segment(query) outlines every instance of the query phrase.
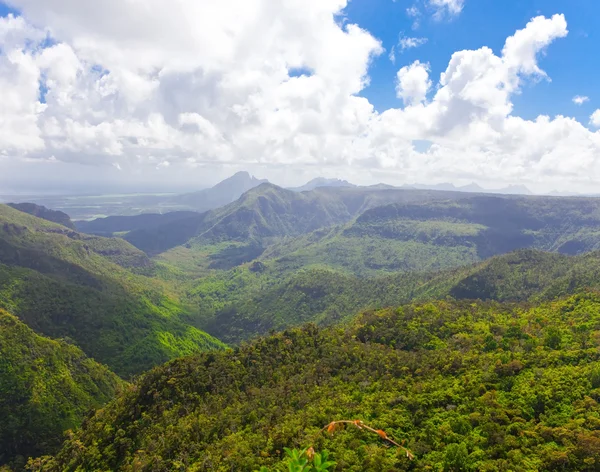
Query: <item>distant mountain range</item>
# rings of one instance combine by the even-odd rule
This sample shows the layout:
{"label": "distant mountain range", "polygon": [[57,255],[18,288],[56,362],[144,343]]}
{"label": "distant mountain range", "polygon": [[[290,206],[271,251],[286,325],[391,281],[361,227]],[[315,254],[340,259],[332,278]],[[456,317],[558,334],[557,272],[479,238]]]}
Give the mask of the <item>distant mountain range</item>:
{"label": "distant mountain range", "polygon": [[[115,216],[128,216],[144,214],[163,214],[175,212],[204,212],[216,209],[234,202],[246,192],[270,181],[255,177],[247,172],[239,172],[212,187],[185,194],[134,194],[63,196],[0,196],[0,201],[33,202],[27,207],[19,207],[23,211],[71,227],[70,219],[77,222],[89,221],[99,218]],[[301,186],[287,188],[298,193],[324,188],[356,188],[378,190],[414,189],[471,193],[489,193],[518,195],[531,195],[530,190],[523,186],[515,185],[497,189],[486,189],[474,183],[462,187],[447,183],[433,185],[419,184],[396,186],[383,183],[366,186],[359,186],[342,179],[318,177]],[[61,211],[52,214],[47,208]],[[126,231],[113,229],[112,232]],[[18,202],[14,205],[24,205]]]}
{"label": "distant mountain range", "polygon": [[[600,370],[597,329],[600,324],[600,199],[529,196],[525,187],[513,186],[491,192],[475,184],[458,187],[447,183],[428,188],[353,185],[345,180],[320,178],[292,190],[240,172],[212,188],[182,196],[154,195],[157,213],[106,217],[73,225],[66,214],[32,204],[0,205],[0,438],[0,471],[23,472],[28,456],[35,456],[25,470],[44,472],[86,470],[255,470],[261,466],[280,471],[281,453],[289,445],[327,447],[343,470],[482,470],[521,470],[526,457],[533,470],[597,470],[589,455],[598,442]],[[366,418],[375,428],[371,444],[359,427],[315,437],[329,421],[344,418]],[[382,442],[385,430],[415,452],[414,466]],[[124,204],[141,211],[127,196],[112,195],[112,205]],[[95,207],[82,196],[74,205]],[[93,417],[85,411],[102,406]]]}
{"label": "distant mountain range", "polygon": [[324,187],[356,187],[356,185],[352,184],[345,180],[337,179],[330,179],[319,177],[310,181],[304,185],[299,187],[293,187],[288,189],[290,190],[300,192],[313,190],[317,188]]}
{"label": "distant mountain range", "polygon": [[512,185],[497,189],[487,189],[482,187],[476,183],[472,183],[464,186],[456,186],[451,183],[444,183],[432,185],[421,184],[405,185],[401,187],[404,188],[427,189],[433,190],[456,191],[470,193],[486,193],[512,195],[530,195],[534,194],[524,185]]}
{"label": "distant mountain range", "polygon": [[[506,187],[495,189],[487,189],[473,182],[463,186],[457,186],[451,183],[443,183],[431,185],[427,184],[417,184],[397,186],[381,183],[373,185],[367,186],[368,188],[387,189],[396,189],[400,188],[407,189],[435,190],[471,193],[484,193],[514,195],[532,195],[532,193],[525,185],[511,185]],[[291,190],[300,192],[313,190],[322,187],[357,187],[357,186],[345,180],[339,179],[330,179],[318,177],[299,187],[288,188]]]}

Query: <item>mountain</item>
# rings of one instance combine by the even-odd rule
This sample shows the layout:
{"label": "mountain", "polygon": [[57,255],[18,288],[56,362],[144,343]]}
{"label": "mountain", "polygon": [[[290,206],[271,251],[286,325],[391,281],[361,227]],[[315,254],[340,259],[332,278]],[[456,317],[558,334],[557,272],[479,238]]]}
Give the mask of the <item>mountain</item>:
{"label": "mountain", "polygon": [[210,210],[226,205],[235,201],[244,193],[268,181],[256,178],[247,172],[239,172],[210,188],[192,193],[177,196],[169,199],[169,203],[186,206],[197,211],[202,212]]}
{"label": "mountain", "polygon": [[[56,456],[33,461],[30,466],[33,471],[120,470],[280,470],[285,466],[284,447],[328,450],[337,470],[351,471],[412,470],[543,470],[594,471],[600,458],[600,437],[598,433],[600,366],[595,328],[600,322],[600,295],[587,293],[529,307],[493,303],[441,301],[367,312],[346,327],[319,329],[311,325],[275,334],[235,350],[175,360],[148,373],[74,433]],[[405,446],[413,456],[388,442],[388,438]],[[331,423],[345,419],[349,425]]]}
{"label": "mountain", "polygon": [[431,185],[423,184],[414,184],[411,186],[403,186],[403,188],[410,188],[425,189],[445,191],[453,191],[469,193],[486,193],[493,194],[516,195],[532,195],[532,193],[525,185],[511,185],[503,188],[493,189],[487,189],[473,182],[463,186],[456,186],[451,183],[443,183]]}
{"label": "mountain", "polygon": [[464,186],[462,186],[457,188],[458,191],[474,193],[485,193],[486,191],[485,189],[476,183],[473,182],[469,184]]}
{"label": "mountain", "polygon": [[510,195],[532,195],[532,193],[526,186],[522,185],[512,185],[490,192],[493,193],[503,194]]}
{"label": "mountain", "polygon": [[302,186],[288,189],[298,192],[309,191],[317,188],[324,187],[357,187],[345,180],[339,179],[330,179],[319,177],[310,181]]}
{"label": "mountain", "polygon": [[19,468],[24,465],[23,458],[56,452],[63,441],[63,432],[79,426],[90,409],[99,407],[114,397],[125,383],[105,367],[86,357],[80,349],[63,341],[52,340],[38,335],[15,317],[0,308],[0,418],[0,466],[9,463]]}
{"label": "mountain", "polygon": [[263,183],[242,195],[237,201],[225,206],[211,211],[150,228],[133,231],[124,236],[129,242],[147,253],[155,255],[176,247],[220,243],[227,241],[240,242],[253,246],[265,244],[266,240],[300,235],[313,230],[347,222],[368,209],[394,202],[417,202],[430,201],[442,198],[459,198],[464,194],[456,193],[445,193],[423,190],[383,189],[374,189],[355,187],[319,187],[314,190],[300,193],[285,189],[269,183]]}
{"label": "mountain", "polygon": [[21,212],[0,204],[0,307],[15,315],[38,333],[54,338],[70,338],[88,355],[106,364],[120,375],[129,376],[176,357],[204,349],[222,349],[224,344],[184,322],[187,312],[173,293],[161,282],[151,277],[158,269],[146,255],[122,239],[114,238],[109,239],[81,234],[64,227]]}
{"label": "mountain", "polygon": [[70,218],[66,213],[49,209],[43,206],[37,205],[33,203],[8,203],[7,205],[15,209],[29,214],[64,226],[70,229],[76,229]]}
{"label": "mountain", "polygon": [[373,276],[396,271],[431,271],[464,265],[523,248],[533,248],[573,255],[600,249],[600,199],[477,195],[469,196],[462,194],[462,198],[434,201],[399,203],[367,209],[351,223],[279,242],[269,248],[261,257],[263,261],[274,260],[287,267],[301,267],[322,265],[362,276]]}

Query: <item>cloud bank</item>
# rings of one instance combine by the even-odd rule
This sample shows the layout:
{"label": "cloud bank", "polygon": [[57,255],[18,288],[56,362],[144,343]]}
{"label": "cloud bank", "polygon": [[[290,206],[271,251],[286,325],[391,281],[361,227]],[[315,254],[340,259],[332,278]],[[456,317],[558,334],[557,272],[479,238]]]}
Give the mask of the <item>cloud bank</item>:
{"label": "cloud bank", "polygon": [[[23,14],[0,19],[0,86],[4,93],[0,112],[0,164],[20,160],[56,161],[157,173],[206,165],[342,168],[379,176],[389,173],[404,181],[479,179],[513,182],[542,182],[549,186],[591,186],[600,176],[600,135],[573,118],[540,116],[531,121],[513,115],[512,99],[526,81],[548,79],[537,63],[541,52],[568,33],[565,16],[536,17],[508,39],[499,57],[489,47],[455,52],[440,77],[431,77],[428,64],[420,61],[400,66],[396,78],[397,106],[379,113],[360,93],[369,85],[369,65],[384,51],[379,40],[359,26],[341,21],[346,0],[222,0],[139,1],[13,0],[9,3]],[[459,14],[463,1],[437,0],[430,3],[446,14]],[[414,143],[431,142],[426,151]],[[591,124],[600,125],[600,118],[594,117]]]}

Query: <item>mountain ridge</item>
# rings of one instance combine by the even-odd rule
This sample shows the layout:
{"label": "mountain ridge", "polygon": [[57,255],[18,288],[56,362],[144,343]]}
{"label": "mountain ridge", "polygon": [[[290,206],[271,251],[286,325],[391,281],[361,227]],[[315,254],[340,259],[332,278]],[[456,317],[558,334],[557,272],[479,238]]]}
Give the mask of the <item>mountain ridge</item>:
{"label": "mountain ridge", "polygon": [[116,372],[124,376],[132,375],[176,356],[202,349],[223,349],[222,343],[188,324],[182,319],[185,309],[161,282],[150,277],[157,269],[145,254],[121,239],[110,239],[80,234],[64,227],[21,212],[0,204],[0,306],[18,317],[37,332],[52,338],[72,338],[86,354],[108,365]]}

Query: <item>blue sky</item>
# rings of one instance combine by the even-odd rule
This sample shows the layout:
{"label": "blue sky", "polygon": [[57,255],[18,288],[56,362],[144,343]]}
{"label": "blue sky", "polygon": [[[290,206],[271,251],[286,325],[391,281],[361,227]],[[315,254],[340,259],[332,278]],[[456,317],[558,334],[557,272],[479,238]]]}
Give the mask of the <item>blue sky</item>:
{"label": "blue sky", "polygon": [[[600,6],[598,0],[351,0],[340,14],[340,0],[178,0],[176,9],[169,0],[102,0],[101,8],[96,0],[0,0],[0,85],[11,97],[0,114],[0,191],[36,182],[35,186],[61,186],[64,180],[130,186],[135,182],[147,188],[207,185],[243,169],[278,183],[295,186],[317,176],[339,177],[361,184],[384,182],[395,184],[451,182],[460,186],[474,181],[490,188],[522,183],[535,191],[595,192],[600,178],[600,89],[598,85],[600,37],[596,27]],[[440,78],[453,54],[460,52],[445,87],[436,94]],[[505,41],[519,31],[507,60],[500,58]],[[402,51],[400,38],[413,38],[423,44]],[[370,84],[361,90],[362,71],[370,76]],[[573,103],[574,96],[589,97],[581,106]],[[453,14],[440,6],[463,5]],[[357,24],[363,30],[346,29],[344,24]],[[9,14],[23,17],[18,22],[6,19]],[[377,56],[378,40],[386,51]]]}
{"label": "blue sky", "polygon": [[[551,16],[557,13],[565,13],[569,28],[569,36],[550,45],[546,57],[540,58],[540,65],[552,80],[526,84],[520,96],[514,98],[514,113],[528,119],[534,118],[540,114],[573,116],[586,123],[591,113],[600,106],[600,97],[598,82],[600,63],[595,59],[600,48],[600,33],[597,27],[600,16],[600,1],[589,0],[467,0],[461,13],[457,17],[435,20],[421,3],[408,0],[352,0],[346,10],[348,21],[357,24],[368,30],[382,42],[387,51],[376,59],[370,71],[371,85],[363,93],[379,111],[397,106],[399,101],[395,96],[394,76],[399,67],[417,60],[430,63],[434,83],[446,68],[452,54],[456,51],[488,46],[499,56],[506,38],[525,26],[530,19],[538,15]],[[407,50],[402,54],[397,53],[395,65],[388,58],[388,53],[398,42],[399,35],[428,38],[427,43],[420,47]],[[407,15],[406,9],[416,4],[423,13],[420,28],[412,29],[413,19]],[[588,96],[591,101],[580,106],[573,104],[571,99],[577,95]]]}
{"label": "blue sky", "polygon": [[[539,63],[551,79],[527,84],[521,95],[514,98],[514,113],[527,119],[532,119],[541,114],[572,116],[585,123],[593,111],[600,107],[600,94],[597,77],[600,72],[600,62],[592,60],[600,49],[600,33],[597,26],[600,15],[600,1],[589,0],[467,0],[460,15],[435,20],[424,0],[351,0],[344,12],[345,21],[361,26],[381,41],[386,51],[373,61],[370,72],[371,84],[362,93],[379,111],[398,106],[400,101],[396,96],[394,79],[398,69],[417,60],[429,63],[434,84],[445,69],[452,54],[457,51],[488,46],[499,56],[506,38],[525,26],[530,19],[538,15],[551,16],[556,13],[564,13],[569,25],[569,36],[551,45],[546,56]],[[428,38],[424,45],[396,53],[395,64],[388,57],[393,47],[398,48],[399,37]],[[0,17],[20,13],[0,0]],[[407,14],[407,8],[417,7],[421,14],[418,28],[414,28],[414,18]],[[580,106],[573,104],[572,99],[575,95],[588,96],[590,101]]]}

